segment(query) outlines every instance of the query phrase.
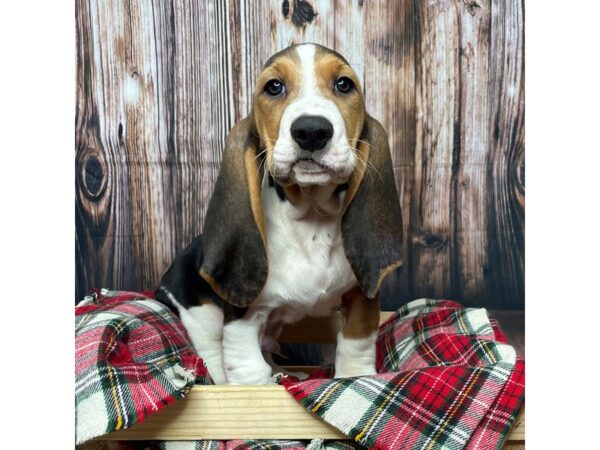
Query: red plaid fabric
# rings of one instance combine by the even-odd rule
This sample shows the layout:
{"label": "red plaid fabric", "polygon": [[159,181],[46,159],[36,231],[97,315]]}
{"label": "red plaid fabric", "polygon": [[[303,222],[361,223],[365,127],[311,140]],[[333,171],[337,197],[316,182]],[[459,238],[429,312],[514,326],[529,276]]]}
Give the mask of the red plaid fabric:
{"label": "red plaid fabric", "polygon": [[290,393],[310,411],[366,447],[376,449],[500,449],[523,403],[524,397],[524,363],[508,345],[497,324],[490,322],[484,309],[466,309],[454,302],[422,299],[411,302],[401,308],[381,326],[377,344],[378,375],[343,379],[312,379],[302,382],[286,376],[281,381]]}
{"label": "red plaid fabric", "polygon": [[[356,441],[210,441],[153,443],[149,448],[186,450],[331,449],[357,449],[366,447],[380,449],[500,449],[524,401],[524,363],[508,344],[497,323],[490,321],[484,309],[466,309],[454,302],[421,299],[403,306],[381,327],[377,343],[377,376],[330,380],[332,370],[315,371],[309,380],[301,382],[291,377],[282,377],[280,381],[301,404]],[[188,337],[180,321],[163,305],[148,298],[148,293],[97,291],[76,307],[76,439],[78,443],[99,435],[134,425],[185,394],[192,383],[211,384],[210,379],[199,357],[195,355]]]}
{"label": "red plaid fabric", "polygon": [[124,429],[142,421],[182,396],[196,382],[209,383],[210,379],[202,361],[193,351],[186,332],[179,319],[160,303],[150,299],[143,293],[95,290],[75,308],[76,323],[75,356],[76,444],[116,430]]}

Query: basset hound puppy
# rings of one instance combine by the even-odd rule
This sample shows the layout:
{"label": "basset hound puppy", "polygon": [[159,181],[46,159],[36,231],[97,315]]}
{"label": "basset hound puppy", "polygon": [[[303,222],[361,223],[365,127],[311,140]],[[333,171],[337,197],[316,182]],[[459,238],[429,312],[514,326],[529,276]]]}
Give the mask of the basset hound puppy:
{"label": "basset hound puppy", "polygon": [[335,378],[375,374],[375,345],[379,320],[378,292],[384,277],[401,264],[402,220],[386,132],[380,124],[366,113],[360,80],[342,55],[320,45],[303,44],[292,46],[274,55],[266,62],[257,82],[250,114],[234,126],[227,137],[220,172],[207,210],[202,234],[177,257],[161,281],[155,297],[178,311],[198,353],[204,359],[215,383],[244,384],[265,384],[270,382],[272,368],[264,359],[262,349],[271,348],[283,326],[309,316],[327,316],[341,309],[345,324],[337,337]]}

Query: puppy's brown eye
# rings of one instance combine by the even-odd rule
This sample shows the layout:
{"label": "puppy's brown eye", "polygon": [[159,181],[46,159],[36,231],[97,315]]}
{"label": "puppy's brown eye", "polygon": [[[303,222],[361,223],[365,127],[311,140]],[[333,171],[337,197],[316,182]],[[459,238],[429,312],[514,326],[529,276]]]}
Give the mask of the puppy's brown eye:
{"label": "puppy's brown eye", "polygon": [[350,78],[346,77],[341,77],[336,80],[335,85],[335,89],[339,92],[343,94],[345,94],[350,93],[354,88],[354,84],[353,82]]}
{"label": "puppy's brown eye", "polygon": [[265,93],[269,95],[270,96],[278,96],[282,94],[285,90],[285,86],[280,80],[274,79],[267,82],[264,89]]}

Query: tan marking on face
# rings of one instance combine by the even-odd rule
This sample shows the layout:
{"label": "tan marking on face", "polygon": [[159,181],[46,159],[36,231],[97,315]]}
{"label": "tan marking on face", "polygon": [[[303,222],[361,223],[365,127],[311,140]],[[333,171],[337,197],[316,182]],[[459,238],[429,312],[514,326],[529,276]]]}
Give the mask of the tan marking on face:
{"label": "tan marking on face", "polygon": [[[315,69],[318,89],[323,96],[333,101],[338,108],[344,120],[348,141],[352,147],[357,148],[357,143],[363,128],[365,117],[365,108],[362,90],[358,77],[353,70],[346,62],[336,55],[318,47],[315,58]],[[342,77],[347,77],[352,80],[355,86],[354,90],[347,94],[341,94],[334,90],[335,82]]]}
{"label": "tan marking on face", "polygon": [[[349,188],[344,200],[344,212],[353,199],[363,178],[366,168],[370,150],[368,142],[359,142],[365,123],[366,113],[362,88],[358,77],[354,71],[345,61],[335,54],[329,52],[325,49],[318,47],[316,53],[315,70],[317,74],[317,86],[322,95],[334,102],[338,108],[344,120],[348,142],[353,148],[357,157],[356,167],[349,179]],[[355,88],[352,92],[345,94],[336,93],[334,86],[339,77],[347,77],[353,81]]]}
{"label": "tan marking on face", "polygon": [[[280,56],[275,58],[259,75],[253,97],[253,113],[256,126],[260,139],[261,151],[266,150],[267,167],[271,167],[273,147],[278,139],[281,119],[286,107],[299,95],[302,81],[300,75],[299,61],[294,52],[285,52]],[[265,84],[274,79],[281,81],[285,87],[285,94],[273,98],[264,92]]]}
{"label": "tan marking on face", "polygon": [[368,299],[358,286],[342,296],[342,312],[345,322],[342,333],[345,338],[360,339],[370,336],[379,329],[379,325],[380,315],[379,300],[378,296],[373,299]]}
{"label": "tan marking on face", "polygon": [[[316,44],[311,61],[305,57],[311,53],[302,46],[293,46],[273,56],[268,62],[258,79],[254,94],[253,115],[256,129],[261,141],[259,151],[265,153],[266,167],[273,174],[275,169],[274,154],[276,147],[278,152],[277,168],[285,174],[291,167],[285,160],[295,153],[295,144],[289,134],[287,121],[292,121],[303,113],[299,102],[306,102],[306,113],[310,114],[315,106],[336,109],[337,121],[345,127],[344,144],[339,134],[334,144],[338,147],[348,145],[356,157],[353,172],[350,176],[350,195],[346,195],[348,205],[353,197],[364,173],[368,154],[368,145],[361,149],[360,137],[363,130],[366,115],[361,85],[357,75],[345,60],[338,54]],[[275,78],[285,85],[285,93],[278,96],[271,96],[264,92],[266,84]],[[335,90],[335,82],[341,77],[347,77],[352,80],[355,87],[351,92],[344,94]],[[322,154],[319,158],[328,158],[329,163],[340,164],[341,157]],[[293,202],[296,192],[287,192]],[[325,116],[338,128],[330,114]],[[284,178],[280,178],[283,184],[289,186]],[[319,98],[330,105],[319,103]],[[282,137],[279,132],[287,133]],[[312,72],[307,75],[307,69]],[[299,110],[290,113],[295,108]]]}

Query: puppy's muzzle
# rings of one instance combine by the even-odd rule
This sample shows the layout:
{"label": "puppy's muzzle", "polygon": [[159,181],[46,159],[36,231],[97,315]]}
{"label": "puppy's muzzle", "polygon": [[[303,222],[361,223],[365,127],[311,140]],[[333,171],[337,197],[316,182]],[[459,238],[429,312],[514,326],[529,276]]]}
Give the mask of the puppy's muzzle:
{"label": "puppy's muzzle", "polygon": [[333,135],[334,131],[332,123],[323,116],[301,116],[292,123],[290,130],[292,137],[302,150],[313,151],[320,150],[324,148]]}

